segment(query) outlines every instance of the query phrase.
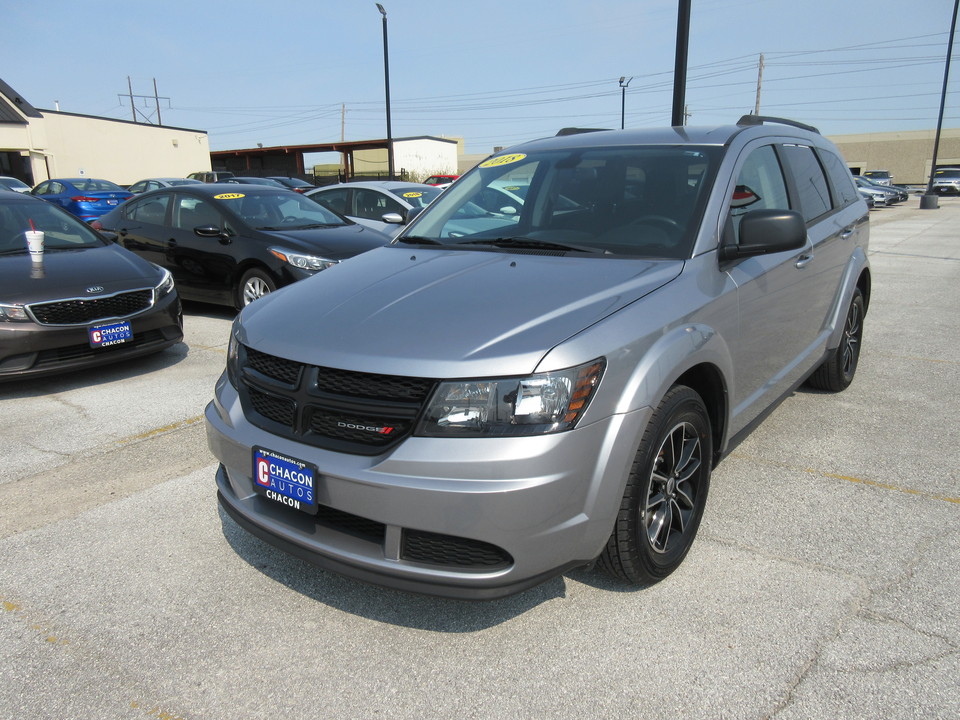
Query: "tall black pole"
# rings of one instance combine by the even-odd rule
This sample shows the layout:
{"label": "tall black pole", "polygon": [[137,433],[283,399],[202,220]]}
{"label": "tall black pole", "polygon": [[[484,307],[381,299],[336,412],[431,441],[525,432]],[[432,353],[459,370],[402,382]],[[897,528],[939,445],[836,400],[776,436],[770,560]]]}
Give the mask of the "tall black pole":
{"label": "tall black pole", "polygon": [[388,39],[387,14],[381,3],[375,3],[382,16],[383,38],[384,72],[386,116],[387,143],[388,157],[388,176],[390,180],[394,180],[394,164],[391,122],[390,91],[388,50]]}
{"label": "tall black pole", "polygon": [[935,209],[939,206],[936,197],[933,193],[933,179],[937,168],[938,152],[945,106],[949,72],[952,54],[955,33],[958,10],[960,6],[960,0],[955,0],[948,42],[940,107],[934,145],[931,169],[925,196],[921,200],[921,209]]}
{"label": "tall black pole", "polygon": [[673,102],[671,126],[682,126],[684,122],[685,94],[688,48],[691,0],[679,0],[676,49]]}

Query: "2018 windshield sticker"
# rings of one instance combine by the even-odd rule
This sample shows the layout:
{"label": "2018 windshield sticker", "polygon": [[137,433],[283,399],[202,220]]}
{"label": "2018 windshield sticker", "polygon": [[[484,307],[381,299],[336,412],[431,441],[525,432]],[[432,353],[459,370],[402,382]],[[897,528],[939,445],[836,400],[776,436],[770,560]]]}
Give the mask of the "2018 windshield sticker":
{"label": "2018 windshield sticker", "polygon": [[497,167],[518,162],[526,158],[526,155],[522,153],[516,153],[499,156],[485,161],[478,166],[481,168],[486,168]]}
{"label": "2018 windshield sticker", "polygon": [[226,200],[239,199],[245,197],[245,194],[241,193],[225,193],[214,196],[214,199],[221,200]]}

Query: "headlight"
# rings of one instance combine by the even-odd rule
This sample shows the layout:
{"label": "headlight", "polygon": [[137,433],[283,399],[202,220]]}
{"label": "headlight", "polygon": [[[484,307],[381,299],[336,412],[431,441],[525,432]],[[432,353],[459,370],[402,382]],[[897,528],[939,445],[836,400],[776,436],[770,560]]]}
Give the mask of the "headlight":
{"label": "headlight", "polygon": [[324,270],[338,263],[340,261],[290,251],[277,247],[270,247],[269,252],[281,260],[298,268],[316,271]]}
{"label": "headlight", "polygon": [[597,388],[606,363],[601,359],[571,369],[519,378],[485,379],[443,382],[437,389],[415,434],[423,436],[442,437],[528,436],[560,432],[573,428],[584,413]]}
{"label": "headlight", "polygon": [[29,322],[30,319],[26,312],[25,307],[21,305],[14,305],[0,304],[0,320],[11,322]]}
{"label": "headlight", "polygon": [[240,344],[237,336],[237,332],[239,325],[239,318],[232,325],[229,338],[226,369],[228,378],[231,384],[238,389],[239,369],[239,348]]}
{"label": "headlight", "polygon": [[174,281],[170,272],[164,268],[160,268],[163,274],[161,281],[155,286],[155,295],[157,300],[158,300],[170,293],[174,288]]}

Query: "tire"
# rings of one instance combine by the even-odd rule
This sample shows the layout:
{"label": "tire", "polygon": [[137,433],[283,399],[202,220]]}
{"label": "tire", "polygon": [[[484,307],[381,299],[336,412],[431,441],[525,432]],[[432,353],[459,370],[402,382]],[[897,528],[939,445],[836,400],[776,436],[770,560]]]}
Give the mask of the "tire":
{"label": "tire", "polygon": [[698,530],[708,494],[713,451],[710,419],[702,399],[696,392],[686,386],[675,386],[669,391],[653,414],[641,441],[630,472],[614,529],[599,559],[600,564],[609,574],[633,584],[650,584],[667,576],[680,565],[690,548]]}
{"label": "tire", "polygon": [[254,268],[244,273],[235,290],[235,303],[238,309],[242,309],[255,300],[267,294],[276,290],[276,283],[270,274],[260,268]]}
{"label": "tire", "polygon": [[860,289],[856,288],[850,303],[845,321],[840,345],[829,353],[827,357],[808,379],[807,384],[817,389],[832,392],[844,391],[853,381],[858,364],[862,342],[863,324],[865,313],[865,303]]}

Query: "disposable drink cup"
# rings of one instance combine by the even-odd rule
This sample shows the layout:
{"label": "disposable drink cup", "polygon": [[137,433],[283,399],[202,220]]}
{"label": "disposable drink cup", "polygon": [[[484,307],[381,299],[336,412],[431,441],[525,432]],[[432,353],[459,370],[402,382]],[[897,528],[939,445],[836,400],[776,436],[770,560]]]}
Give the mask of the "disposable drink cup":
{"label": "disposable drink cup", "polygon": [[44,231],[30,230],[25,231],[29,253],[34,260],[42,259],[44,248]]}

